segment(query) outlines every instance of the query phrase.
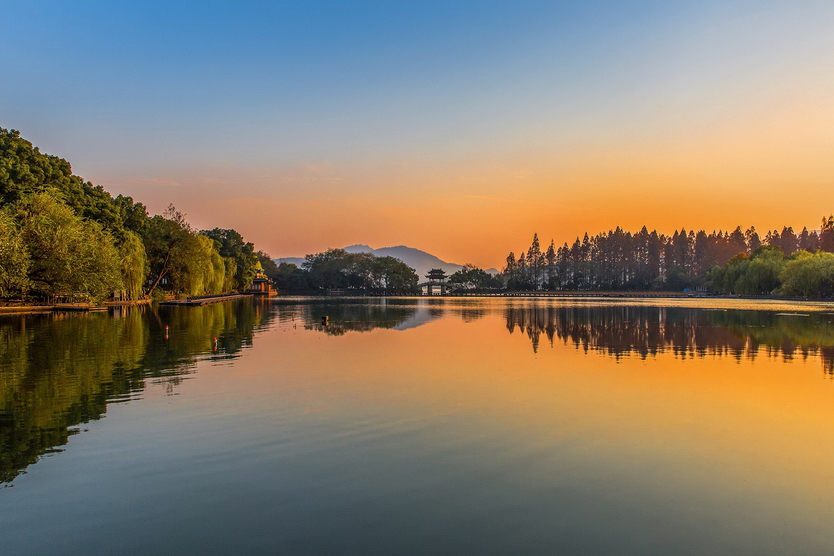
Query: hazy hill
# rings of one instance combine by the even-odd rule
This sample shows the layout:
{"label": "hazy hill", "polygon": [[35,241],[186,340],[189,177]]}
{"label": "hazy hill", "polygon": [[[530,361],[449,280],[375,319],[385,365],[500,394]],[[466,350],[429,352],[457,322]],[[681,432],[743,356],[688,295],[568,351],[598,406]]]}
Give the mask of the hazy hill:
{"label": "hazy hill", "polygon": [[[449,275],[461,269],[462,265],[446,262],[431,254],[415,248],[404,246],[397,246],[374,249],[367,245],[357,244],[343,248],[350,253],[369,253],[381,257],[388,256],[395,257],[414,269],[422,281],[431,268],[443,268]],[[287,258],[276,259],[276,264],[283,262],[297,264],[300,268],[305,258],[289,257]],[[493,267],[488,272],[498,272]]]}

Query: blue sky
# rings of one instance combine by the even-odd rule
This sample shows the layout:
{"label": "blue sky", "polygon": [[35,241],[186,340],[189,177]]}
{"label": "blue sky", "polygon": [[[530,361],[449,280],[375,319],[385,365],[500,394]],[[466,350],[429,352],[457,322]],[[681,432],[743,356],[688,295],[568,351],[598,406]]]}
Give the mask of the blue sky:
{"label": "blue sky", "polygon": [[[792,186],[833,206],[834,198],[820,188],[834,175],[822,156],[832,137],[824,132],[833,115],[824,100],[833,92],[834,4],[827,2],[51,2],[1,2],[5,41],[0,56],[6,83],[0,90],[0,126],[18,129],[43,150],[70,159],[76,172],[114,192],[131,194],[157,213],[172,201],[199,225],[233,227],[280,256],[359,242],[375,246],[408,243],[465,263],[469,254],[485,267],[497,264],[477,242],[490,241],[497,257],[535,232],[560,240],[618,225],[676,227],[662,202],[663,182],[669,190],[700,188],[712,197],[729,189],[736,200],[749,198],[754,187],[773,188],[766,176],[799,176]],[[758,200],[734,222],[730,211],[705,218],[703,206],[679,221],[689,227],[817,223],[820,207]],[[320,233],[293,231],[322,219],[333,223]],[[520,215],[513,225],[496,222],[502,206]],[[448,221],[457,213],[472,231],[461,236]],[[634,202],[624,214],[622,191],[631,188]],[[269,217],[270,211],[289,215],[281,224]],[[420,232],[429,220],[437,233]],[[782,143],[787,133],[797,137],[789,146]]]}

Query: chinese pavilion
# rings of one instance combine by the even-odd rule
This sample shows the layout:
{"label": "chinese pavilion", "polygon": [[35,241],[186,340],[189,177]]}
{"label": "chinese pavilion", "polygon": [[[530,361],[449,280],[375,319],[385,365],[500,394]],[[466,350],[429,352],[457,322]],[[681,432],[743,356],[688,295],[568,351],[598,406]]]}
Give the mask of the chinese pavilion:
{"label": "chinese pavilion", "polygon": [[426,276],[428,281],[420,285],[425,288],[426,295],[446,295],[446,272],[442,269],[431,269]]}

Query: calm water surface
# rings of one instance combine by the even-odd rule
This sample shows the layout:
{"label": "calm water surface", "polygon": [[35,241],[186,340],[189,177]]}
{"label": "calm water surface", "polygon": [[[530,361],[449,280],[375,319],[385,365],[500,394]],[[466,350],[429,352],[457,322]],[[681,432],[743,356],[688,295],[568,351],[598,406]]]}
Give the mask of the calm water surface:
{"label": "calm water surface", "polygon": [[141,309],[104,314],[0,317],[0,488],[0,543],[2,554],[158,554],[162,553],[405,554],[834,554],[834,309],[831,305],[705,301],[464,299],[284,300],[273,302],[232,302],[199,308]]}

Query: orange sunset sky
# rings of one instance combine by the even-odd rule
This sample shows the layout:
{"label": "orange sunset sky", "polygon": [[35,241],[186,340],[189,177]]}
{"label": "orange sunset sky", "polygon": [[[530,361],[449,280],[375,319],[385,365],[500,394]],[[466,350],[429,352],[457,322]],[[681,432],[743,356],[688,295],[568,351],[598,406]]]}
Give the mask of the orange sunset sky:
{"label": "orange sunset sky", "polygon": [[834,207],[834,5],[830,2],[612,2],[426,3],[406,7],[362,2],[349,6],[243,3],[237,8],[207,3],[198,10],[144,2],[103,11],[94,1],[46,10],[36,3],[11,6],[9,15],[17,24],[0,56],[8,84],[0,93],[0,126],[17,129],[43,151],[69,159],[75,172],[115,193],[131,195],[157,214],[172,202],[198,228],[234,228],[274,257],[295,256],[356,243],[380,247],[404,244],[428,251],[447,261],[500,268],[507,253],[527,248],[535,231],[544,243],[571,241],[578,235],[612,229],[724,229],[754,225],[761,233],[785,225],[814,228]]}

